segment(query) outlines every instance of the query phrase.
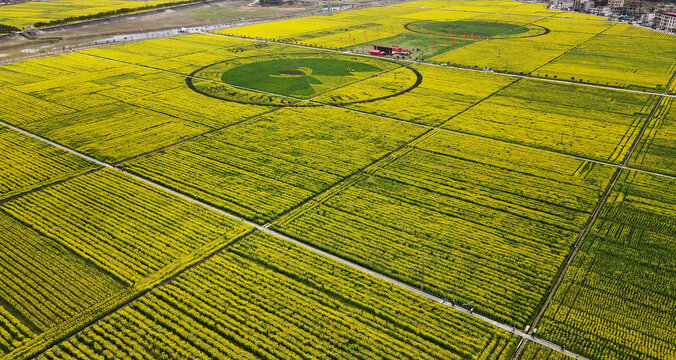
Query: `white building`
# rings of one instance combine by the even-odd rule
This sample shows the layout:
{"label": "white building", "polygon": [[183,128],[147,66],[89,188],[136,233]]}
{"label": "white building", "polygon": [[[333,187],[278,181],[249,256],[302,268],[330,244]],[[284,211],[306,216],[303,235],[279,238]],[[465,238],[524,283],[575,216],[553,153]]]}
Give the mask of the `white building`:
{"label": "white building", "polygon": [[574,0],[554,0],[550,5],[550,9],[557,10],[572,10],[574,6],[575,2]]}
{"label": "white building", "polygon": [[613,9],[618,9],[624,7],[625,0],[609,0],[608,2],[608,6]]}
{"label": "white building", "polygon": [[676,28],[676,12],[659,12],[655,14],[654,22],[654,26],[660,29],[665,30],[674,31]]}
{"label": "white building", "polygon": [[643,15],[642,13],[641,19],[640,21],[644,24],[653,24],[654,22],[655,17],[655,13],[644,13]]}
{"label": "white building", "polygon": [[587,13],[596,6],[593,0],[581,0],[580,3],[579,7],[579,11]]}
{"label": "white building", "polygon": [[607,17],[611,16],[613,14],[612,9],[608,6],[601,6],[603,7],[598,7],[590,9],[589,12],[592,15]]}

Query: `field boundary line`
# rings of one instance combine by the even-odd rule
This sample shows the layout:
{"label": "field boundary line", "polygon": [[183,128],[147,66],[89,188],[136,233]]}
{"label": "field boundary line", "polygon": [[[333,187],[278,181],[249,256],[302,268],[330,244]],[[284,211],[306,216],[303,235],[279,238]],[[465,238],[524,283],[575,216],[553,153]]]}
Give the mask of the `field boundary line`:
{"label": "field boundary line", "polygon": [[[456,115],[454,115],[437,126],[428,126],[426,130],[399,147],[389,152],[383,156],[375,160],[340,180],[324,190],[314,195],[297,205],[289,209],[264,225],[266,229],[285,216],[313,200],[329,192],[333,189],[349,181],[359,175],[368,171],[369,169],[394,156],[398,153],[406,149],[435,130],[439,129],[439,127],[452,119]],[[518,81],[519,80],[515,80],[497,90],[478,101],[470,107],[475,106],[498,93]]]}
{"label": "field boundary line", "polygon": [[[533,341],[559,352],[585,360],[590,360],[568,350],[563,350],[559,345],[543,339],[537,338],[511,326],[494,320],[466,309],[459,306],[453,306],[442,299],[380,273],[357,264],[341,257],[337,256],[296,239],[270,229],[266,225],[262,225],[238,216],[188,195],[174,190],[144,177],[124,170],[107,163],[100,161],[34,134],[7,124],[9,127],[40,140],[63,149],[71,153],[96,163],[102,166],[127,175],[146,184],[173,195],[246,224],[256,229],[281,238],[321,255],[368,274],[394,285],[474,317],[482,321],[521,337],[525,339],[529,338]],[[98,314],[94,320],[69,333],[68,339],[82,330],[94,325],[107,316],[113,314],[125,304],[113,304],[113,309],[103,314]],[[44,349],[35,354],[28,357],[32,359],[67,340],[63,339],[58,342],[50,344]],[[133,297],[125,303],[129,303],[160,285],[156,284],[149,290],[144,290],[137,294],[128,295]],[[180,270],[181,273],[191,270],[199,261]],[[433,130],[429,128],[423,135]],[[400,147],[405,149],[408,143]],[[4,359],[10,359],[7,354]],[[245,236],[241,235],[240,240]],[[5,124],[1,120],[0,124]]]}
{"label": "field boundary line", "polygon": [[85,159],[98,165],[102,167],[113,168],[113,166],[109,164],[84,154],[78,151],[65,146],[47,139],[43,137],[10,124],[0,120],[0,125],[4,126],[41,141],[58,148],[67,152]]}
{"label": "field boundary line", "polygon": [[[98,324],[121,309],[135,302],[147,294],[167,285],[177,277],[228,250],[248,237],[255,229],[251,228],[242,232],[231,240],[219,245],[218,242],[222,240],[222,235],[200,248],[205,248],[212,244],[217,246],[200,258],[186,263],[181,263],[192,255],[199,255],[195,252],[189,253],[159,270],[155,274],[160,273],[173,265],[173,269],[167,277],[146,283],[140,282],[141,288],[131,286],[102,301],[103,306],[108,308],[100,312],[96,312],[97,307],[90,307],[69,320],[76,323],[64,325],[72,327],[59,335],[58,332],[55,340],[45,340],[46,345],[36,352],[29,349],[24,351],[28,353],[16,354],[21,359],[33,359],[62,344],[81,332]],[[19,348],[0,358],[9,360],[9,356]],[[94,314],[89,316],[91,320],[86,320],[88,311],[94,311]],[[85,320],[79,320],[75,318],[84,316]],[[153,279],[151,275],[143,280]],[[51,329],[57,329],[58,325]]]}
{"label": "field boundary line", "polygon": [[123,160],[112,165],[116,167],[124,164],[134,160],[154,154],[154,153],[162,151],[172,147],[180,145],[208,135],[228,128],[234,126],[239,125],[269,114],[282,109],[285,107],[279,107],[264,112],[259,114],[254,115],[233,123],[218,127],[182,140],[177,141],[143,153],[135,155]]}
{"label": "field boundary line", "polygon": [[[211,79],[207,79],[186,75],[163,69],[151,67],[144,65],[131,63],[123,61],[90,54],[78,53],[79,54],[105,60],[167,73],[188,78],[189,77],[200,80],[223,84],[245,90],[292,99],[302,102],[312,103],[316,106],[324,106],[395,121],[409,123],[418,126],[430,128],[484,138],[504,143],[522,146],[532,149],[561,155],[573,158],[582,161],[587,161],[603,165],[613,166],[616,167],[621,165],[599,160],[593,159],[571,154],[553,149],[546,149],[501,139],[491,137],[484,135],[470,133],[452,129],[442,128],[441,126],[453,118],[468,110],[484,100],[485,98],[452,116],[448,119],[437,125],[429,125],[414,121],[377,114],[332,104],[328,104],[313,100],[311,98],[303,99],[263,91],[229,84]],[[543,81],[561,82],[573,85],[596,87],[604,88],[610,90],[620,90],[622,89],[609,88],[588,84],[577,84],[572,82],[548,79],[543,79],[526,76],[502,74],[513,77],[517,79],[506,86],[500,89],[501,90],[521,79],[531,79]],[[187,139],[147,152],[149,154],[189,141],[195,138],[239,124],[240,123],[234,123],[215,130],[210,130],[204,133],[196,135],[191,138]],[[634,90],[623,89],[622,91],[634,92],[649,95],[676,97],[676,94],[656,93],[651,93]],[[645,170],[637,169],[625,166],[626,168],[669,178],[676,178],[676,176]],[[323,49],[291,44],[272,42],[272,43],[311,49],[319,50],[334,51],[327,49]],[[141,156],[140,155],[120,161],[116,165],[122,164]],[[221,34],[204,33],[209,35],[236,38],[240,38]],[[279,110],[288,107],[293,108],[293,105],[276,106]],[[271,112],[268,112],[254,116],[246,121],[251,120]],[[457,68],[464,70],[486,73],[480,70]],[[346,53],[338,51],[339,53],[352,55],[367,56],[369,55]],[[435,64],[421,63],[427,65],[445,67],[441,65]],[[355,82],[351,84],[354,84],[370,79],[366,78]],[[397,68],[407,67],[405,64]],[[255,41],[270,42],[262,40]],[[494,93],[487,96],[492,96],[496,93]],[[241,38],[247,40],[252,39]],[[326,93],[316,95],[318,96]]]}
{"label": "field boundary line", "polygon": [[539,66],[529,72],[531,74],[536,71],[554,62],[560,58],[573,51],[579,47],[603,34],[603,33],[616,26],[618,24],[613,24],[615,25],[610,26],[603,30],[595,34],[587,39],[568,49],[562,53]]}
{"label": "field boundary line", "polygon": [[77,178],[91,174],[99,171],[104,168],[98,167],[93,169],[92,169],[72,175],[62,179],[54,181],[26,191],[19,193],[4,199],[0,200],[0,205],[14,201],[22,198],[36,192],[46,189],[68,182]]}
{"label": "field boundary line", "polygon": [[[587,222],[581,231],[563,265],[560,269],[540,307],[529,325],[528,333],[533,334],[539,322],[548,308],[555,294],[559,288],[569,268],[576,256],[582,243],[595,223],[597,218],[620,177],[628,162],[631,158],[645,131],[648,127],[657,111],[662,103],[661,97],[653,107],[651,113],[645,120],[631,147],[625,156],[623,162],[618,166],[611,179],[603,195],[599,200]],[[520,344],[513,355],[512,359],[519,359],[527,340]],[[668,82],[667,90],[676,76],[676,71]]]}
{"label": "field boundary line", "polygon": [[[551,149],[545,149],[491,137],[441,127],[442,125],[485,99],[481,99],[480,101],[472,105],[438,125],[429,125],[417,122],[368,112],[335,105],[327,104],[310,100],[303,100],[308,102],[315,103],[319,106],[325,106],[361,114],[368,115],[400,122],[406,122],[417,126],[484,138],[504,143],[526,147],[530,149],[548,152],[573,158],[582,161],[586,161],[603,165],[625,168],[631,170],[669,178],[676,180],[676,176],[632,167],[626,165],[621,165],[571,154]],[[47,139],[0,120],[0,124],[7,127],[48,143],[61,149],[84,158],[103,167],[114,167],[130,161],[195,139],[254,119],[286,107],[285,105],[234,123],[210,130],[159,148],[125,159],[114,164],[108,164]],[[94,57],[99,59],[121,63],[169,73],[180,76],[187,76],[178,73],[146,66],[78,52],[78,54]],[[622,90],[666,97],[676,97],[676,94],[656,93],[649,93],[626,89]],[[668,84],[667,89],[676,77],[676,70]],[[594,85],[586,84],[578,84],[576,85],[599,87]],[[229,35],[216,34],[210,35],[231,37]],[[526,76],[517,76],[512,77],[523,78],[530,78]],[[197,78],[201,80],[211,81],[215,80]],[[548,81],[546,78],[537,80]],[[427,64],[434,66],[442,66],[434,64]],[[551,80],[555,82],[567,82],[565,81],[557,81]],[[480,71],[478,70],[465,69],[472,71]],[[277,94],[262,92],[273,95]],[[513,81],[508,86],[517,81]]]}
{"label": "field boundary line", "polygon": [[36,335],[40,335],[43,331],[31,320],[19,311],[12,305],[2,297],[0,297],[0,308],[2,308],[6,311],[12,316],[13,316],[24,326],[31,332]]}
{"label": "field boundary line", "polygon": [[[313,100],[311,98],[303,99],[238,86],[210,79],[206,79],[192,76],[192,78],[226,85],[245,90],[283,97],[299,101],[342,110],[391,120],[399,122],[404,122],[419,126],[472,136],[480,137],[504,143],[526,147],[530,149],[548,152],[574,158],[581,161],[587,161],[599,164],[617,167],[620,165],[604,161],[588,158],[559,151],[552,149],[547,149],[541,148],[497,138],[451,129],[440,127],[449,120],[477,105],[478,103],[473,104],[448,119],[437,125],[430,125],[410,120],[403,119],[385,115],[371,113],[364,111]],[[202,133],[186,139],[143,153],[147,155],[200,137],[256,118],[280,109],[294,106],[286,105],[274,106],[277,108],[267,112],[252,116],[251,118]],[[190,75],[186,75],[163,69],[146,66],[100,56],[78,52],[78,54],[84,55],[108,61],[116,62],[162,72],[184,77],[191,77]],[[670,178],[676,178],[676,176],[628,167],[627,168],[634,170]],[[676,97],[676,95],[667,94],[647,93],[639,91],[626,89],[623,91],[628,91],[648,94],[660,96]],[[117,166],[143,156],[143,154],[140,154],[121,161],[114,165]],[[507,85],[510,85],[523,78],[531,78],[526,76],[507,75],[518,79]],[[279,43],[274,43],[279,44],[313,49],[318,49],[315,48],[291,44]],[[205,33],[211,35],[216,36],[233,37],[228,35]],[[575,85],[598,87],[590,84],[577,84]],[[351,85],[370,79],[366,78],[355,82]],[[554,82],[561,82],[575,84],[571,82],[550,80]],[[437,64],[433,64],[421,63],[432,66],[442,66]],[[483,72],[484,71],[460,68],[460,69]],[[547,79],[534,78],[537,80],[548,81]],[[356,54],[346,53],[352,55],[366,56],[361,54]],[[610,90],[620,90],[618,89],[610,88]],[[407,66],[403,65],[396,69]]]}

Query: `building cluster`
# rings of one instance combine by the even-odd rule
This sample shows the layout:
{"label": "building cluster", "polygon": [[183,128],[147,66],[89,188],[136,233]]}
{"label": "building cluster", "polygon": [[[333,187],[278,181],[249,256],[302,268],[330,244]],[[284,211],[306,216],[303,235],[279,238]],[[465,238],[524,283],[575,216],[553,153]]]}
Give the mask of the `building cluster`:
{"label": "building cluster", "polygon": [[600,16],[606,17],[610,19],[627,21],[661,30],[667,31],[676,32],[676,4],[672,3],[662,3],[648,2],[644,0],[547,0],[549,4],[549,8],[556,10],[575,11]]}

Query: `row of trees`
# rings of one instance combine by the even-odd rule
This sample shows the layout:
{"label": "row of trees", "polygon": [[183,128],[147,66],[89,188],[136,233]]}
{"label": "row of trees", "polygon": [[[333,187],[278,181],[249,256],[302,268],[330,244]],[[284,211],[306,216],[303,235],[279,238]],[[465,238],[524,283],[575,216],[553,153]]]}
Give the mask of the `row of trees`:
{"label": "row of trees", "polygon": [[13,32],[18,31],[20,31],[20,29],[16,27],[10,25],[0,24],[0,34],[4,34]]}

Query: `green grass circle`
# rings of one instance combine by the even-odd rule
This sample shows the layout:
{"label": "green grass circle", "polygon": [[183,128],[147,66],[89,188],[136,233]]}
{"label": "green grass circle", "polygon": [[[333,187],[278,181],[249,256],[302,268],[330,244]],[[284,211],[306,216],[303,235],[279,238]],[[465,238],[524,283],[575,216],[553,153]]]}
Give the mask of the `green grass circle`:
{"label": "green grass circle", "polygon": [[[227,60],[200,67],[185,78],[186,84],[193,91],[212,98],[246,104],[273,106],[319,106],[315,103],[302,100],[348,86],[356,86],[360,83],[397,67],[397,62],[391,59],[377,58],[365,58],[357,55],[313,52],[315,53],[296,53],[260,55]],[[422,75],[416,70],[409,67],[404,68],[411,72],[410,82],[390,93],[358,97],[347,101],[340,96],[322,100],[332,104],[343,105],[375,101],[396,96],[412,90],[422,83]]]}
{"label": "green grass circle", "polygon": [[221,76],[221,80],[225,83],[275,94],[303,98],[309,97],[318,93],[317,89],[318,85],[329,83],[338,87],[357,80],[357,73],[372,72],[383,72],[381,68],[373,65],[346,59],[334,59],[322,57],[299,57],[292,56],[285,58],[256,61],[228,69]]}

